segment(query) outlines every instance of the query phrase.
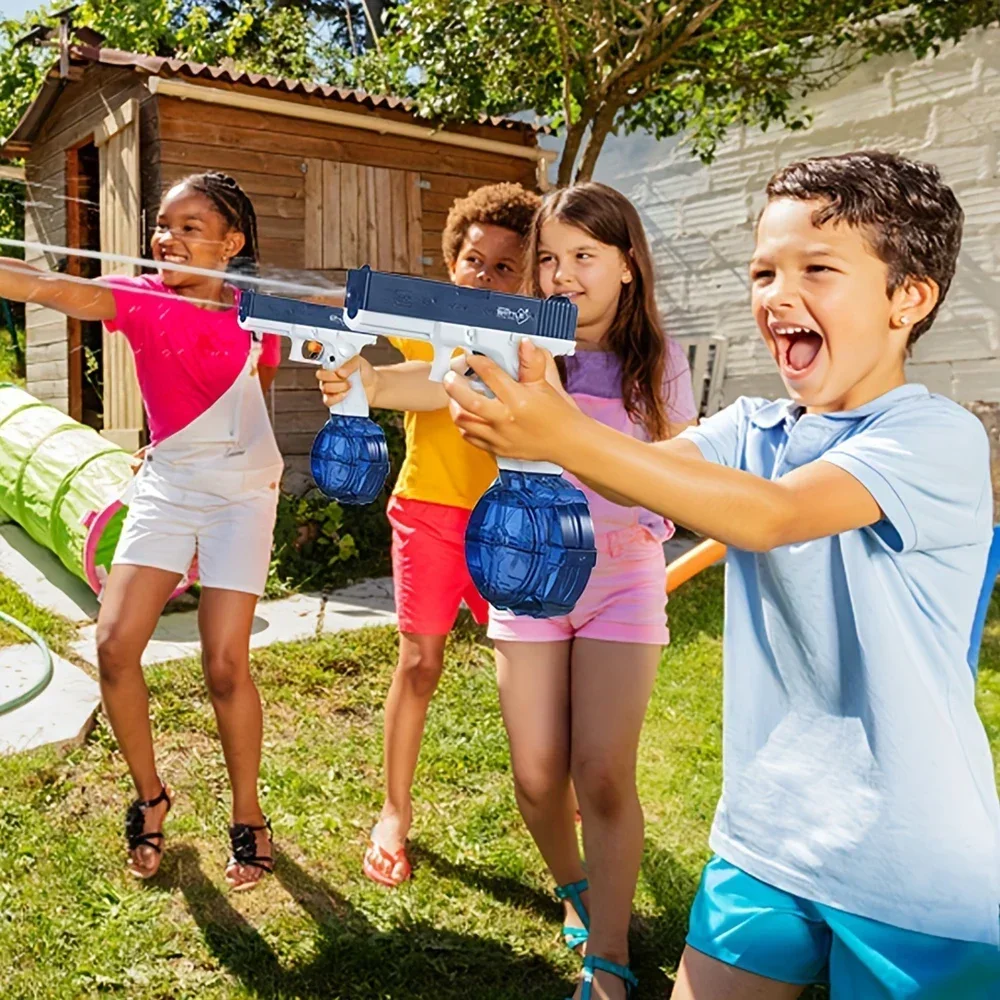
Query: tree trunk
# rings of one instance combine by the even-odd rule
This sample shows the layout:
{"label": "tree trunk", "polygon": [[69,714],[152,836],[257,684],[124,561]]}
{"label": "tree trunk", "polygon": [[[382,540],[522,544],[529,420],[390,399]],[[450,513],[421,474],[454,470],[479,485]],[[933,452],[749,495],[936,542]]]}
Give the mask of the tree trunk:
{"label": "tree trunk", "polygon": [[361,0],[367,10],[370,20],[369,27],[374,29],[375,35],[382,38],[384,31],[384,24],[382,19],[385,5],[383,0]]}
{"label": "tree trunk", "polygon": [[593,118],[590,131],[577,172],[574,178],[574,183],[586,182],[592,180],[594,170],[604,143],[613,125],[616,114],[619,108],[617,104],[605,103]]}
{"label": "tree trunk", "polygon": [[581,145],[585,135],[589,120],[582,116],[579,120],[567,129],[566,139],[557,174],[557,186],[562,187],[569,185],[573,176],[573,171]]}

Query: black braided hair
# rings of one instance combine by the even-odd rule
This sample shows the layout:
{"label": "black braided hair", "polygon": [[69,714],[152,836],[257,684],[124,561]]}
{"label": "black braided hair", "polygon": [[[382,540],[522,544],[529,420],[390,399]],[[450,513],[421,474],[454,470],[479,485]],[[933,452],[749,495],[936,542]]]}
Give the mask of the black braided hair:
{"label": "black braided hair", "polygon": [[188,176],[181,183],[192,190],[207,197],[229,226],[243,233],[245,243],[240,252],[230,260],[228,270],[236,274],[257,275],[259,262],[259,250],[256,215],[252,202],[234,178],[221,172],[212,171]]}

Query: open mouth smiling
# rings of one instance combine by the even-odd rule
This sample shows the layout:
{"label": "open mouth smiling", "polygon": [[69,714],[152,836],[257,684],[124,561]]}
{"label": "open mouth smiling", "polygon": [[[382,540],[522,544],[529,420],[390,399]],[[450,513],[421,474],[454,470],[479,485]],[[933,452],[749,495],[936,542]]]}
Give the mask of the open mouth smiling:
{"label": "open mouth smiling", "polygon": [[812,369],[823,347],[824,339],[822,335],[810,327],[802,325],[782,322],[771,322],[768,326],[769,330],[774,338],[779,362],[782,372],[792,379],[802,378]]}

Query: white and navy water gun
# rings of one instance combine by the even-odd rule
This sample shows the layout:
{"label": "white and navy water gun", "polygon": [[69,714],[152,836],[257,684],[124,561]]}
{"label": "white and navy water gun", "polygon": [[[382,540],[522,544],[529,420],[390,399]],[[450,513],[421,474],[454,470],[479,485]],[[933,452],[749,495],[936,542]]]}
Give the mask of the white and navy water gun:
{"label": "white and navy water gun", "polygon": [[[343,322],[351,329],[360,332],[374,329],[393,337],[425,341],[432,346],[434,354],[430,372],[431,381],[443,381],[456,348],[490,357],[514,379],[519,377],[519,342],[526,338],[557,356],[574,354],[577,306],[567,298],[555,297],[546,300],[476,288],[462,287],[446,282],[374,271],[367,266],[348,272]],[[563,470],[552,464],[501,458],[497,460],[502,469],[558,474]]]}

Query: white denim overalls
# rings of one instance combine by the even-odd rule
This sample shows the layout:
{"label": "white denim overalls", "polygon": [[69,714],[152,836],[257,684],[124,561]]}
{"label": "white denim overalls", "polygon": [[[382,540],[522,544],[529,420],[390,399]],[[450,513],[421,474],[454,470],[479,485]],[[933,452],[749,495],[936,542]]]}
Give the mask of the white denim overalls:
{"label": "white denim overalls", "polygon": [[274,436],[257,373],[260,345],[254,342],[239,376],[221,398],[186,426],[148,449],[127,500],[129,510],[113,563],[149,566],[185,575],[196,555],[201,586],[262,594],[268,570],[283,461]]}

